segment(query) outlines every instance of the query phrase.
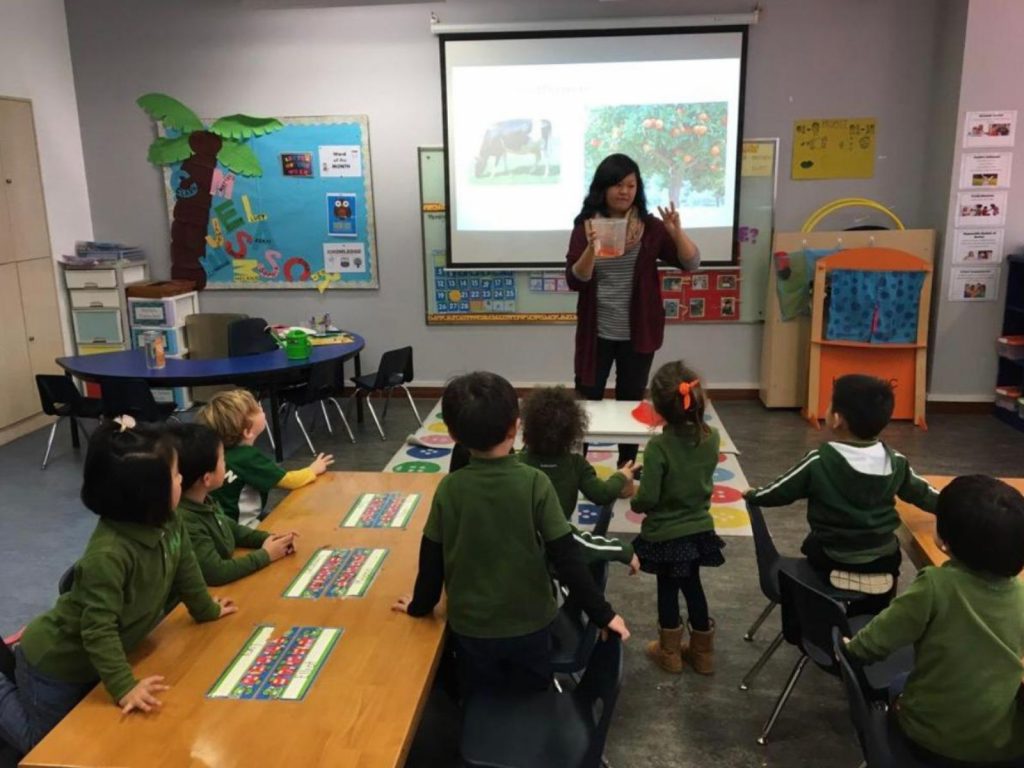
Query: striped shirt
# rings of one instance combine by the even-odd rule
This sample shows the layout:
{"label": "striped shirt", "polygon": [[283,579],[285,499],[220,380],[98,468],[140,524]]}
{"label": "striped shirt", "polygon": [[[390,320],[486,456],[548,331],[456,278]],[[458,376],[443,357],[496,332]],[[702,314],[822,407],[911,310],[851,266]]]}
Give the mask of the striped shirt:
{"label": "striped shirt", "polygon": [[626,341],[631,339],[630,310],[635,265],[640,248],[640,240],[621,257],[596,260],[594,275],[596,279],[597,299],[597,334],[599,338],[617,341]]}

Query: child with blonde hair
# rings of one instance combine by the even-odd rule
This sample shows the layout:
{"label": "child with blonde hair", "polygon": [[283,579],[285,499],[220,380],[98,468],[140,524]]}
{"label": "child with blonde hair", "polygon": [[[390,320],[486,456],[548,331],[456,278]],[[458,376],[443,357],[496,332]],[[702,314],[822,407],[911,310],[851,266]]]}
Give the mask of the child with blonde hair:
{"label": "child with blonde hair", "polygon": [[217,393],[197,413],[197,421],[213,429],[220,437],[224,445],[227,470],[223,486],[211,494],[226,515],[243,525],[254,527],[259,521],[271,489],[295,490],[311,483],[333,463],[333,455],[320,453],[308,467],[297,470],[287,471],[275,463],[253,444],[266,427],[266,416],[255,398],[248,390],[236,389]]}
{"label": "child with blonde hair", "polygon": [[[631,503],[632,509],[646,515],[634,544],[643,571],[657,576],[659,638],[648,645],[647,654],[661,669],[679,674],[686,662],[699,674],[712,674],[714,628],[700,577],[700,568],[722,566],[724,541],[716,535],[710,509],[714,473],[718,462],[720,439],[718,432],[704,423],[705,397],[698,376],[681,361],[664,364],[655,374],[649,387],[654,408],[665,422],[662,433],[652,438],[644,450],[644,469],[639,489]],[[679,610],[679,592],[686,601],[691,641],[687,644]]]}

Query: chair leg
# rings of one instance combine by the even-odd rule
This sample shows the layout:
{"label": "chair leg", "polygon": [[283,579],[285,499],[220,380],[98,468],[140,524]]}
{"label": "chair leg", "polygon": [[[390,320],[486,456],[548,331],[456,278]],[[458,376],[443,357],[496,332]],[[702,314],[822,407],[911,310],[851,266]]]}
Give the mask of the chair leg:
{"label": "chair leg", "polygon": [[387,413],[391,398],[393,387],[388,387],[386,390],[387,394],[384,408],[382,418],[386,420]]}
{"label": "chair leg", "polygon": [[300,417],[298,408],[296,407],[294,414],[295,420],[299,427],[313,456],[316,457],[317,453],[308,433]]}
{"label": "chair leg", "polygon": [[761,735],[757,740],[758,745],[766,745],[769,736],[783,708],[791,694],[803,670],[809,661],[809,656],[802,653],[800,657],[793,669],[781,693],[769,718],[766,722]]}
{"label": "chair leg", "polygon": [[328,398],[334,405],[342,421],[342,423],[349,437],[351,444],[356,442],[345,414],[343,408],[335,398]]}
{"label": "chair leg", "polygon": [[405,393],[407,397],[419,424],[423,427],[423,421],[419,413],[413,398],[410,392],[406,386],[402,383],[401,387]]}
{"label": "chair leg", "polygon": [[324,400],[321,400],[319,403],[324,419],[327,430],[329,434],[333,435],[333,431],[331,423],[329,418],[327,409]]}
{"label": "chair leg", "polygon": [[63,417],[59,417],[54,423],[51,428],[41,468],[42,470],[46,469],[52,448],[53,443],[58,426],[63,419]]}
{"label": "chair leg", "polygon": [[753,666],[743,678],[739,686],[740,691],[744,691],[748,690],[751,683],[756,676],[782,643],[784,638],[781,630],[762,654]]}
{"label": "chair leg", "polygon": [[776,606],[778,604],[774,601],[769,601],[768,605],[764,609],[755,620],[744,636],[743,639],[748,642],[752,641],[756,632],[762,624],[768,617]]}
{"label": "chair leg", "polygon": [[366,400],[366,404],[377,428],[382,441],[386,440],[386,437],[371,401],[369,394],[367,394]]}
{"label": "chair leg", "polygon": [[269,421],[266,417],[266,414],[264,410],[265,421],[266,423],[266,434],[272,450],[276,450],[276,447],[274,435],[269,423]]}

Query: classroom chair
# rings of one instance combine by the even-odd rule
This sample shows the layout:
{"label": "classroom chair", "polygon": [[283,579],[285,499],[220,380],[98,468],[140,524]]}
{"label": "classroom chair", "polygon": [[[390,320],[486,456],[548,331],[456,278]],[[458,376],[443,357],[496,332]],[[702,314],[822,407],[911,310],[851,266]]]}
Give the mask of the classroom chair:
{"label": "classroom chair", "polygon": [[[206,360],[228,357],[228,325],[237,320],[245,319],[248,315],[237,313],[210,313],[205,312],[190,315],[185,318],[185,332],[189,353],[189,360]],[[205,404],[215,393],[231,388],[231,385],[205,385],[192,387],[193,401]]]}
{"label": "classroom chair", "polygon": [[336,408],[351,442],[355,444],[355,439],[343,410],[332,394],[336,391],[337,383],[341,376],[342,363],[338,360],[332,360],[312,367],[307,381],[304,385],[283,390],[281,394],[285,407],[289,407],[293,410],[294,418],[314,457],[318,454],[300,415],[300,407],[308,405],[319,404],[328,432],[334,434],[326,406],[326,401],[331,401]]}
{"label": "classroom chair", "polygon": [[[7,640],[0,638],[0,673],[9,679],[11,682],[15,682],[15,659],[14,654]],[[2,740],[0,740],[0,745],[2,745]]]}
{"label": "classroom chair", "polygon": [[[275,351],[279,347],[267,331],[269,325],[265,318],[255,317],[244,317],[227,323],[227,353],[229,357],[245,356]],[[254,396],[260,404],[270,395],[265,388],[257,388],[252,390]],[[269,417],[266,432],[271,448],[275,448],[275,438],[269,425]],[[285,390],[281,390],[282,396]]]}
{"label": "classroom chair", "polygon": [[[866,597],[861,593],[838,590],[823,580],[803,557],[784,557],[778,552],[761,508],[748,503],[747,508],[752,530],[761,591],[769,602],[744,636],[744,640],[751,642],[757,630],[781,601],[778,575],[780,570],[786,570],[817,589],[846,604]],[[781,629],[769,645],[740,682],[739,689],[744,691],[748,690],[752,682],[783,642],[784,636]]]}
{"label": "classroom chair", "polygon": [[77,420],[82,418],[99,419],[103,416],[103,404],[99,399],[84,397],[70,378],[60,375],[40,374],[35,377],[43,413],[58,417],[51,427],[41,468],[45,470],[50,456],[55,435],[59,425],[64,418],[70,418],[72,431],[79,426]]}
{"label": "classroom chair", "polygon": [[597,642],[580,684],[571,692],[563,694],[550,690],[533,693],[481,693],[470,698],[465,708],[460,751],[465,765],[477,768],[501,766],[507,768],[596,768],[602,764],[602,756],[612,716],[621,686],[623,672],[621,639],[611,634],[608,640]]}
{"label": "classroom chair", "polygon": [[147,382],[140,379],[104,379],[101,384],[103,415],[107,418],[113,418],[125,414],[132,416],[136,421],[149,422],[162,422],[173,416],[176,407],[175,403],[160,403],[156,401]]}
{"label": "classroom chair", "polygon": [[404,391],[419,423],[423,423],[413,398],[406,385],[413,381],[413,347],[406,347],[387,351],[382,356],[378,370],[374,373],[353,377],[352,380],[357,388],[351,399],[357,399],[361,393],[366,396],[366,402],[382,440],[387,440],[369,396],[374,392],[387,393],[383,415],[385,419],[393,388],[400,388]]}
{"label": "classroom chair", "polygon": [[[783,631],[786,641],[798,647],[800,655],[757,741],[760,745],[765,745],[778,718],[808,662],[813,661],[821,670],[838,677],[841,672],[832,651],[832,629],[837,628],[844,636],[851,637],[874,617],[867,615],[848,617],[844,605],[786,570],[780,570],[779,575]],[[908,672],[913,666],[913,649],[909,647],[895,653],[887,659],[863,667],[863,678],[873,699],[887,700],[889,684],[899,675]]]}
{"label": "classroom chair", "polygon": [[[573,600],[562,591],[563,599],[552,625],[552,642],[551,665],[553,673],[575,676],[587,667],[599,633],[599,628],[585,616]],[[609,566],[608,562],[595,562],[590,569],[595,583],[603,593],[607,584]]]}

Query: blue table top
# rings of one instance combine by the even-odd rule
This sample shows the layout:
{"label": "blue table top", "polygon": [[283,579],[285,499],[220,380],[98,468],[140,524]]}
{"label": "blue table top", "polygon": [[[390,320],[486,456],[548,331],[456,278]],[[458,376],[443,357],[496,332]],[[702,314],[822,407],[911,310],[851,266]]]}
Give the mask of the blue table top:
{"label": "blue table top", "polygon": [[165,368],[152,370],[146,366],[144,350],[140,349],[102,354],[61,357],[56,359],[57,364],[76,377],[91,381],[115,378],[143,379],[155,386],[188,386],[202,384],[233,383],[240,384],[254,380],[292,379],[316,364],[355,356],[364,346],[364,338],[353,333],[347,332],[355,340],[351,343],[314,346],[310,359],[299,361],[288,360],[283,350],[246,356],[198,360],[167,358]]}

